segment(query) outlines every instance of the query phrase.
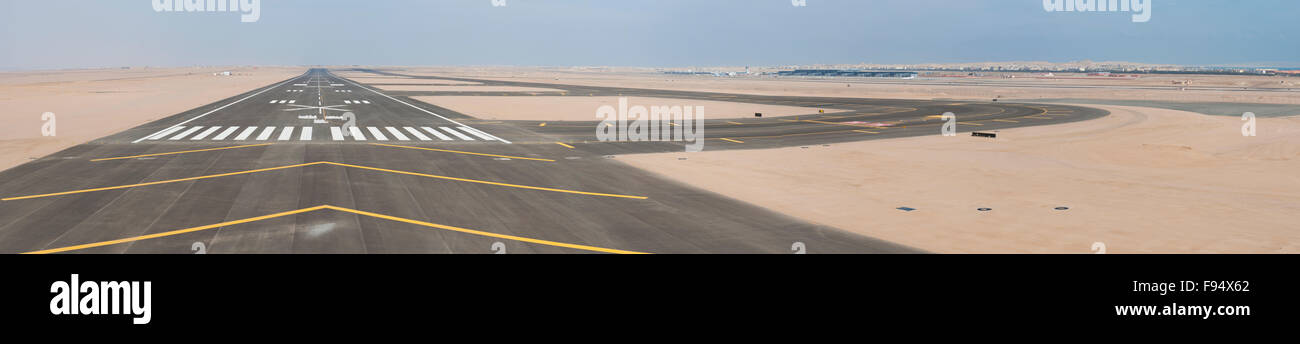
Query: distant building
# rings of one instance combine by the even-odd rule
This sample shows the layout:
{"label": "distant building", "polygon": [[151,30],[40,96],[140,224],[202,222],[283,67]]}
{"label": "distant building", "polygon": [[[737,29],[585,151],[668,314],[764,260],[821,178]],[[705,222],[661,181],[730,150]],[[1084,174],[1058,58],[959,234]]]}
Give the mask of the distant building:
{"label": "distant building", "polygon": [[791,71],[778,71],[777,76],[811,76],[834,77],[865,77],[888,78],[901,78],[908,79],[915,78],[918,74],[917,72],[903,71],[872,71],[850,70],[812,69],[798,69]]}

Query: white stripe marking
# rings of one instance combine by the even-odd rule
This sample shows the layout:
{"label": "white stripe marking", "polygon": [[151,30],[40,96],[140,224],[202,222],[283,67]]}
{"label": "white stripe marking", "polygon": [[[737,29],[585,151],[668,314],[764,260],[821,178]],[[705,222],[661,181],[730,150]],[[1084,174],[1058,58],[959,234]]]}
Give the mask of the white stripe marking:
{"label": "white stripe marking", "polygon": [[439,138],[440,140],[447,141],[453,140],[452,138],[432,128],[428,127],[423,127],[420,129],[422,129]]}
{"label": "white stripe marking", "polygon": [[[365,87],[350,80],[344,80],[344,81],[352,84],[357,87],[374,93],[399,103],[409,106],[418,110],[442,119],[459,126],[465,126],[465,125],[432,112],[397,99],[369,88]],[[500,138],[496,138],[497,140],[510,145],[511,142]]]}
{"label": "white stripe marking", "polygon": [[388,141],[387,137],[382,134],[376,127],[367,127],[367,128],[375,139],[379,141]]}
{"label": "white stripe marking", "polygon": [[361,101],[365,103],[363,104],[371,104],[371,102],[367,100],[363,100]]}
{"label": "white stripe marking", "polygon": [[150,136],[146,137],[146,139],[151,140],[157,140],[162,138],[186,127],[182,126],[177,126],[179,127],[174,127],[166,129],[163,131],[154,134]]}
{"label": "white stripe marking", "polygon": [[390,133],[396,138],[401,141],[409,141],[410,139],[395,128],[393,127],[386,127],[386,130]]}
{"label": "white stripe marking", "polygon": [[312,141],[313,127],[302,127],[300,138],[300,141]]}
{"label": "white stripe marking", "polygon": [[443,130],[461,139],[461,140],[474,141],[474,139],[459,132],[451,128],[445,127],[439,127]]}
{"label": "white stripe marking", "polygon": [[270,104],[274,104],[278,102],[278,100],[272,100],[271,99]]}
{"label": "white stripe marking", "polygon": [[264,141],[270,138],[270,137],[273,133],[275,129],[275,127],[267,127],[258,135],[259,136],[255,139],[259,141]]}
{"label": "white stripe marking", "polygon": [[348,128],[350,132],[356,141],[364,141],[367,139],[366,138],[360,128],[360,127],[353,126]]}
{"label": "white stripe marking", "polygon": [[467,127],[460,127],[460,129],[476,136],[486,141],[492,141],[494,138],[473,128]]}
{"label": "white stripe marking", "polygon": [[203,128],[202,126],[198,126],[194,127],[191,127],[190,129],[183,132],[182,133],[171,138],[168,140],[179,140]]}
{"label": "white stripe marking", "polygon": [[331,127],[330,126],[332,139],[335,141],[342,141],[344,140],[344,136],[342,130],[338,127]]}
{"label": "white stripe marking", "polygon": [[213,140],[218,141],[226,139],[227,137],[240,128],[241,127],[235,126],[233,127],[229,127],[224,131],[217,136],[213,138]]}
{"label": "white stripe marking", "polygon": [[351,101],[347,100],[344,100],[345,104],[351,104]]}
{"label": "white stripe marking", "polygon": [[255,126],[250,126],[252,127],[248,127],[235,138],[234,140],[238,141],[242,141],[247,139],[252,133],[256,131],[257,127]]}
{"label": "white stripe marking", "polygon": [[410,127],[404,127],[405,130],[417,138],[422,141],[430,141],[431,139],[414,128]]}
{"label": "white stripe marking", "polygon": [[191,140],[201,140],[205,138],[221,128],[220,126],[216,126],[212,127],[208,127],[210,128],[193,137]]}
{"label": "white stripe marking", "polygon": [[279,141],[287,141],[291,139],[294,129],[294,127],[283,127],[281,134],[278,138]]}
{"label": "white stripe marking", "polygon": [[296,103],[296,100],[291,100],[290,99],[289,104],[293,104]]}

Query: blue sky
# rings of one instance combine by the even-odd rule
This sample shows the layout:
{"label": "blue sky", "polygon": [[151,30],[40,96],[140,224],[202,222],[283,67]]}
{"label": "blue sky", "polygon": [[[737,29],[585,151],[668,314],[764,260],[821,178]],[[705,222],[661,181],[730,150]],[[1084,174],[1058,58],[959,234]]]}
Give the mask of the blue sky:
{"label": "blue sky", "polygon": [[789,0],[507,0],[507,7],[493,7],[490,0],[262,0],[260,21],[242,24],[237,13],[157,13],[149,0],[0,0],[0,69],[29,69],[131,66],[363,64],[368,65],[593,65],[670,67],[847,63],[888,63],[1111,60],[1197,65],[1257,65],[1300,66],[1300,0],[1153,0],[1151,21],[1135,24],[1128,13],[1048,13],[1040,0],[807,0],[807,7],[794,7]]}

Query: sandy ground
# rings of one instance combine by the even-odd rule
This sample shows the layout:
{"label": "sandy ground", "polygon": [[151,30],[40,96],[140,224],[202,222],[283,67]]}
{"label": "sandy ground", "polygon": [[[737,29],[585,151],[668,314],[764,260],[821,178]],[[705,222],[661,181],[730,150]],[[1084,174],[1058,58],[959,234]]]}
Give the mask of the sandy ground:
{"label": "sandy ground", "polygon": [[[30,160],[152,121],[293,77],[305,72],[304,68],[206,68],[167,68],[53,71],[0,73],[0,121],[6,124],[0,127],[0,170],[11,168]],[[55,113],[55,137],[42,137],[42,115],[45,111]],[[213,76],[212,72],[233,71],[233,76]]]}
{"label": "sandy ground", "polygon": [[[1114,115],[1080,123],[1006,130],[998,140],[934,136],[786,149],[658,154],[617,157],[622,161],[700,187],[807,220],[935,252],[952,253],[1090,253],[1094,242],[1104,243],[1108,253],[1296,253],[1300,251],[1300,117],[1258,119],[1258,137],[1242,137],[1240,118],[1208,116],[1171,110],[1100,105]],[[895,209],[904,206],[919,209],[910,213]],[[975,210],[982,207],[994,209],[985,213]]]}
{"label": "sandy ground", "polygon": [[[452,96],[427,96],[412,98],[428,103],[444,107],[482,119],[503,120],[593,121],[597,120],[595,113],[600,106],[608,105],[617,108],[619,104],[619,97],[550,97],[544,96],[530,97],[524,96],[504,97]],[[815,114],[822,109],[799,107],[685,99],[645,97],[629,97],[629,106],[704,106],[706,119],[721,119],[752,118],[755,113],[762,113],[766,117]],[[824,109],[828,112],[844,111],[835,109]]]}
{"label": "sandy ground", "polygon": [[[1000,97],[1020,99],[1067,98],[1087,99],[1288,104],[1300,104],[1300,92],[1234,92],[1189,90],[1181,91],[1174,89],[1174,82],[1189,82],[1196,87],[1253,87],[1300,91],[1300,77],[1190,75],[1148,75],[1131,79],[1109,78],[1073,78],[1087,75],[1058,74],[1056,79],[1040,78],[1022,72],[1017,79],[1003,79],[997,76],[978,78],[946,78],[934,77],[903,80],[849,78],[827,79],[756,76],[727,77],[667,75],[656,70],[643,68],[448,67],[395,67],[383,69],[409,75],[454,77],[612,87],[621,87],[786,96],[818,96],[901,99],[936,99],[987,100]],[[1144,90],[1093,88],[1053,88],[1054,85],[1116,87],[1168,87],[1170,90]],[[976,84],[981,86],[921,85],[920,83],[943,83]],[[1027,84],[1040,87],[1010,87],[1006,84]]]}
{"label": "sandy ground", "polygon": [[565,92],[559,89],[524,87],[498,86],[432,86],[410,85],[381,85],[376,87],[382,90],[389,91],[405,91],[428,92],[540,92]]}
{"label": "sandy ground", "polygon": [[347,77],[350,79],[359,83],[368,84],[396,84],[419,85],[435,84],[436,85],[481,85],[481,83],[473,82],[446,80],[415,79],[413,78],[385,78],[363,77]]}

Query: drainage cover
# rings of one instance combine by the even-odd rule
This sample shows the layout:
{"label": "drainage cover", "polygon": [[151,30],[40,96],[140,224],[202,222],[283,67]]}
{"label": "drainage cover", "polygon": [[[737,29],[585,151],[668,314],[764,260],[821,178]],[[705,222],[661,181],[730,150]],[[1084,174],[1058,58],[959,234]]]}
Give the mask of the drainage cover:
{"label": "drainage cover", "polygon": [[983,212],[991,211],[993,209],[989,208],[979,208],[976,210]]}
{"label": "drainage cover", "polygon": [[909,212],[916,210],[916,209],[908,207],[898,207],[900,208],[896,208],[896,209],[904,211]]}
{"label": "drainage cover", "polygon": [[1068,210],[1071,208],[1067,207],[1057,207],[1053,209],[1060,211]]}

